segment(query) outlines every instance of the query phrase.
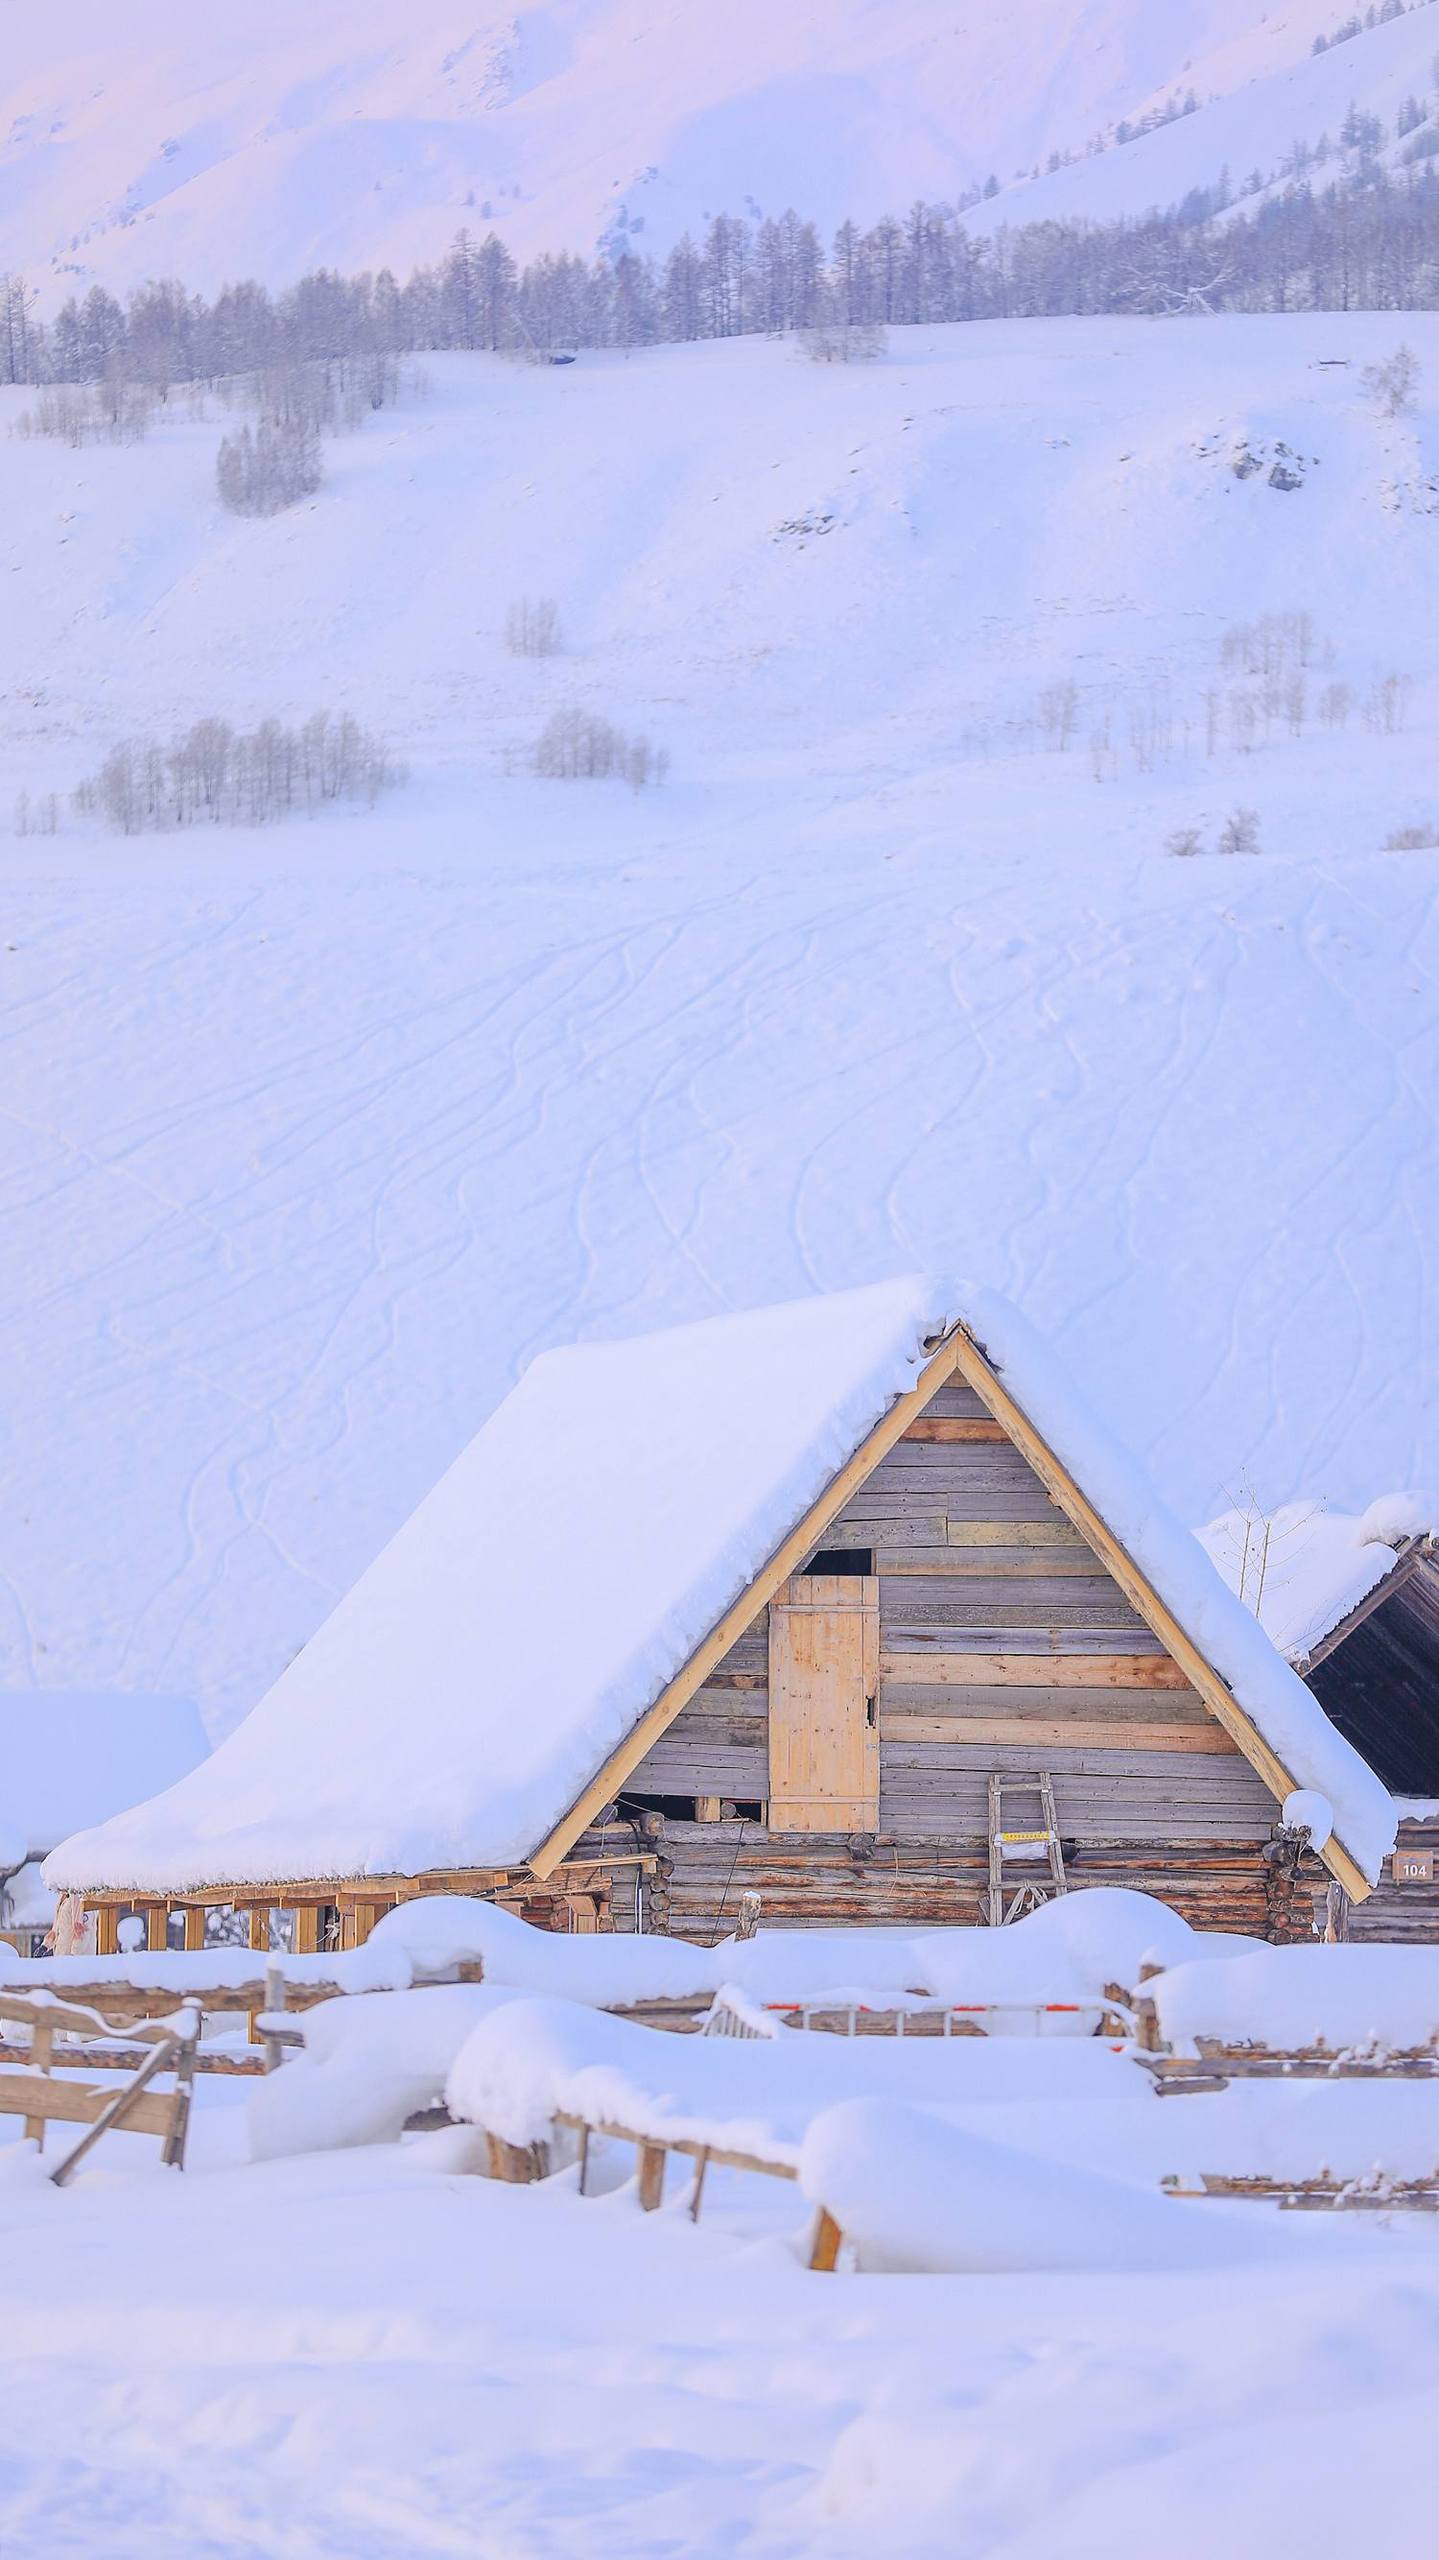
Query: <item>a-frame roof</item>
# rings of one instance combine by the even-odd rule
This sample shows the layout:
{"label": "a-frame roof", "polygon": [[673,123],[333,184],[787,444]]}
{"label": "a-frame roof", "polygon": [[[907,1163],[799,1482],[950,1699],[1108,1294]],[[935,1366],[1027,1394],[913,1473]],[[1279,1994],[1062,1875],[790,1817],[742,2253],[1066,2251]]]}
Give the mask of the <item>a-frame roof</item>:
{"label": "a-frame roof", "polygon": [[546,1874],[933,1393],[951,1377],[974,1385],[1280,1800],[1297,1786],[1324,1795],[1336,1815],[1329,1863],[1355,1893],[1376,1876],[1395,1829],[1391,1800],[1135,1467],[1082,1409],[1044,1344],[1004,1301],[911,1278],[651,1335],[543,1355],[266,1696],[203,1768],[164,1795],[64,1844],[46,1871],[61,1886],[179,1893],[203,1887],[530,1865]]}

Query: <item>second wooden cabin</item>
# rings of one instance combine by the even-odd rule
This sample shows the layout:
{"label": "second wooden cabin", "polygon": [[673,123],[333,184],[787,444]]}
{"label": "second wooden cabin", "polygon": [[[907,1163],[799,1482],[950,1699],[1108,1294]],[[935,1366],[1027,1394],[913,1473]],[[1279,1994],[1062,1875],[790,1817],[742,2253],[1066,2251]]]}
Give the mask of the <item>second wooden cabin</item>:
{"label": "second wooden cabin", "polygon": [[48,1872],[98,1909],[104,1944],[123,1910],[144,1910],[158,1942],[171,1915],[221,1901],[249,1909],[258,1940],[288,1911],[299,1943],[364,1934],[378,1912],[419,1891],[483,1892],[550,1924],[725,1935],[748,1891],[776,1924],[955,1924],[1005,1917],[1044,1892],[1105,1882],[1160,1894],[1198,1924],[1307,1937],[1324,1897],[1363,1900],[1394,1837],[1391,1799],[1202,1552],[1078,1402],[1047,1349],[1007,1304],[983,1297],[958,1314],[932,1283],[906,1281],[542,1358],[255,1710],[192,1779],[64,1846]]}

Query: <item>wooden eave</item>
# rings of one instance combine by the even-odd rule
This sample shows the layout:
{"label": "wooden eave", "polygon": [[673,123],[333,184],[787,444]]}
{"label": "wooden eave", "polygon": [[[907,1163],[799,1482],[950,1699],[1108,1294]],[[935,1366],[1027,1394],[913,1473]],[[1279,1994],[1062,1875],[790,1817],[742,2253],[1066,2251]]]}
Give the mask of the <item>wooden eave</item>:
{"label": "wooden eave", "polygon": [[1404,1542],[1396,1551],[1396,1561],[1389,1571],[1355,1607],[1345,1614],[1307,1654],[1294,1660],[1293,1666],[1300,1677],[1305,1677],[1338,1650],[1353,1632],[1392,1597],[1436,1551],[1432,1535],[1423,1534]]}
{"label": "wooden eave", "polygon": [[[982,1348],[962,1326],[956,1326],[933,1351],[913,1388],[900,1396],[648,1709],[533,1854],[530,1870],[542,1881],[551,1875],[596,1813],[616,1793],[656,1740],[666,1731],[727,1652],[816,1545],[839,1512],[942,1387],[958,1379],[971,1387],[1031,1465],[1048,1493],[1108,1569],[1125,1596],[1171,1655],[1210,1711],[1281,1806],[1298,1783],[1003,1384]],[[1336,1837],[1318,1854],[1355,1903],[1373,1890],[1359,1865]]]}

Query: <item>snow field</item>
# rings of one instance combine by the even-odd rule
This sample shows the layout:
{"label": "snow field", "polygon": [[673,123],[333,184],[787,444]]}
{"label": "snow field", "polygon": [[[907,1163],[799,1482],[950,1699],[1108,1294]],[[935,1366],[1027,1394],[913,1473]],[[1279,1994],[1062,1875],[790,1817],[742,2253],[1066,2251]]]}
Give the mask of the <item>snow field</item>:
{"label": "snow field", "polygon": [[[0,442],[8,589],[19,609],[0,621],[0,797],[70,788],[115,738],[202,717],[350,708],[412,764],[413,784],[371,815],[244,835],[22,840],[6,854],[4,1200],[13,1254],[6,1489],[16,1521],[0,1592],[0,1649],[20,1685],[173,1689],[200,1696],[216,1733],[254,1702],[540,1350],[922,1268],[958,1268],[1013,1295],[1189,1524],[1226,1509],[1245,1471],[1267,1508],[1294,1497],[1361,1513],[1379,1492],[1439,1478],[1423,1401],[1435,1025],[1434,857],[1373,849],[1432,808],[1432,518],[1415,511],[1433,420],[1380,428],[1356,381],[1396,334],[1385,316],[1202,324],[1087,323],[907,333],[879,368],[815,368],[773,345],[707,346],[541,374],[473,358],[436,361],[431,396],[338,443],[316,504],[263,525],[220,516],[210,490],[219,419],[164,424],[134,449]],[[1348,728],[1203,757],[1203,720],[1146,774],[1126,742],[1161,693],[1199,702],[1233,624],[1308,611],[1354,701]],[[673,749],[673,778],[656,792],[536,782],[517,766],[552,707],[576,699]],[[1160,848],[1182,821],[1213,841],[1235,803],[1260,809],[1264,861],[1169,861]],[[1297,493],[1233,479],[1227,438],[1241,433],[1323,456]],[[561,659],[512,660],[501,639],[510,601],[550,592],[568,633]],[[1413,678],[1406,730],[1374,734],[1357,705],[1390,668]],[[1035,704],[1073,674],[1085,709],[1069,751],[1043,744]],[[1109,715],[1121,769],[1098,783],[1080,737]],[[1422,316],[1405,326],[1434,379],[1439,340]]]}
{"label": "snow field", "polygon": [[[1231,2157],[1230,2094],[1187,2103],[1109,2093],[1138,2077],[1132,2064],[1095,2043],[905,2047],[786,2035],[800,2068],[852,2093],[820,2111],[805,2165],[862,2222],[883,2196],[892,2222],[870,2245],[903,2264],[917,2207],[991,2273],[818,2278],[802,2271],[805,2203],[790,2186],[712,2171],[696,2228],[677,2172],[659,2214],[638,2213],[624,2149],[595,2147],[590,2196],[576,2198],[572,2171],[523,2191],[477,2177],[466,2132],[237,2167],[235,2084],[203,2083],[190,2170],[182,2180],[111,2157],[57,2195],[15,2144],[0,2154],[0,2305],[22,2346],[0,2398],[0,2468],[11,2531],[67,2557],[94,2552],[96,2529],[172,2560],[234,2560],[237,2551],[297,2548],[314,2560],[413,2560],[413,2554],[634,2555],[860,2555],[881,2525],[895,2551],[981,2560],[1044,2546],[1143,2560],[1158,2546],[1204,2560],[1271,2548],[1273,2498],[1316,2541],[1369,2515],[1414,2530],[1428,2492],[1412,2461],[1375,2460],[1418,2438],[1439,2389],[1439,2277],[1422,2220],[1334,2222],[1162,2198],[1144,2142],[1151,2131],[1171,2166]],[[966,2103],[940,2117],[870,2095],[896,2064],[957,2072]],[[573,2010],[584,2031],[647,2042],[672,2082],[705,2048]],[[504,1996],[464,1987],[332,2005],[374,2017]],[[553,2049],[565,2004],[514,2001],[471,2026],[472,2044],[529,2011]],[[1330,2103],[1354,2089],[1247,2091],[1290,2136],[1303,2094]],[[709,2051],[733,2083],[777,2048],[715,2041]],[[1278,2278],[1285,2352],[1273,2352]]]}

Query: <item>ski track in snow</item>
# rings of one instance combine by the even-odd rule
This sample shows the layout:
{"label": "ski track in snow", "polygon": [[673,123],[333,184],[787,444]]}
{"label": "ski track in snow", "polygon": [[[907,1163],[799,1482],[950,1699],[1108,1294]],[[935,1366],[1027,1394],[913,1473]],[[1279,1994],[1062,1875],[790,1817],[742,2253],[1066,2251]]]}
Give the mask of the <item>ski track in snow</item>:
{"label": "ski track in snow", "polygon": [[[582,363],[560,379],[482,359],[436,358],[430,393],[333,445],[333,484],[274,525],[220,517],[210,494],[219,421],[171,418],[123,451],[0,440],[14,618],[0,633],[0,789],[67,791],[112,737],[200,716],[351,707],[412,759],[412,784],[373,812],[268,832],[127,843],[81,831],[7,845],[0,965],[0,1202],[7,1224],[0,1679],[194,1690],[219,1729],[253,1701],[541,1348],[931,1265],[1017,1296],[1192,1521],[1226,1507],[1236,1485],[1358,1509],[1389,1488],[1439,1481],[1428,1312],[1439,1179],[1439,863],[1373,851],[1391,825],[1432,812],[1437,518],[1392,516],[1359,373],[1393,342],[1385,314],[1273,322],[1057,323],[899,333],[879,366],[824,369],[752,343]],[[1093,778],[1088,751],[1048,752],[1031,728],[1038,688],[1070,673],[1120,741],[1159,685],[1191,705],[1235,620],[1308,609],[1321,663],[1362,692],[1397,667],[1413,685],[1402,734],[1364,726]],[[533,782],[523,752],[550,709],[576,700],[673,747],[674,777],[654,793]],[[1325,454],[1324,471],[1292,498],[1193,464],[1195,440],[1253,419]],[[1168,829],[1197,819],[1208,841],[1237,802],[1261,810],[1263,861],[1165,860]],[[536,664],[503,651],[504,602],[555,586],[567,652]],[[840,491],[839,525],[822,545],[776,538]],[[1439,384],[1439,322],[1406,317],[1429,384]]]}
{"label": "ski track in snow", "polygon": [[[1292,1185],[1246,1143],[1206,1183],[1215,1287],[1155,1263],[1156,1203],[1196,1174],[1187,1151],[1275,994],[1246,951],[1280,902],[1298,933],[1346,898],[1344,884],[1252,873],[1223,903],[1198,879],[1189,916],[1165,876],[1152,914],[1142,871],[1113,884],[1123,924],[1081,909],[1038,934],[1023,879],[968,899],[888,882],[881,927],[864,866],[801,921],[802,879],[721,905],[700,885],[688,913],[669,880],[633,920],[562,953],[527,954],[525,921],[502,984],[437,992],[432,1014],[385,978],[386,947],[403,939],[414,878],[371,877],[353,935],[279,863],[269,876],[268,912],[316,938],[316,969],[364,1019],[318,1040],[308,1006],[266,1024],[262,1060],[251,1053],[253,899],[208,937],[172,942],[168,984],[206,1034],[196,1094],[80,1136],[59,1112],[27,1123],[40,1163],[8,1195],[12,1235],[53,1230],[64,1170],[84,1169],[83,1255],[13,1316],[21,1370],[47,1378],[46,1492],[111,1514],[83,1569],[121,1677],[156,1687],[192,1683],[240,1702],[274,1664],[279,1629],[301,1634],[539,1346],[930,1262],[974,1269],[1019,1292],[1110,1385],[1121,1428],[1166,1456],[1193,1517],[1251,1464],[1276,1496],[1300,1489],[1322,1463],[1332,1499],[1423,1474],[1424,1413],[1381,1438],[1369,1407],[1391,1364],[1383,1316],[1345,1250],[1353,1197],[1420,1261],[1432,1132],[1335,971],[1323,982],[1351,1096],[1329,1095],[1317,1154]],[[46,1017],[46,1050],[84,1056],[86,1022],[147,963],[148,916],[113,913],[92,965]],[[163,1425],[148,1466],[162,1519],[168,1480],[177,1535],[128,1535],[126,1439],[145,1414]],[[46,1682],[58,1668],[43,1556],[34,1607],[20,1542],[15,1676]],[[437,873],[418,894],[447,897],[456,943],[504,934],[504,900]],[[1169,980],[1146,1000],[1131,1054],[1111,1038],[1114,964]],[[1187,1356],[1147,1380],[1141,1356],[1180,1324]],[[255,1109],[266,1127],[243,1173],[235,1133]],[[1008,965],[995,953],[1007,907],[1024,941]],[[935,965],[924,934],[949,922],[958,945]],[[1277,1480],[1287,1430],[1299,1478]]]}

